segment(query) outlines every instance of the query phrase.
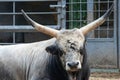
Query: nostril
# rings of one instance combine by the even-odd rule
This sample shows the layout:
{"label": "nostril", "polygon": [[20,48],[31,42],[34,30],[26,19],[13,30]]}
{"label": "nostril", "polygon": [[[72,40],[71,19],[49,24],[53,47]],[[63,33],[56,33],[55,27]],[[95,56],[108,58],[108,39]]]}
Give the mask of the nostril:
{"label": "nostril", "polygon": [[79,62],[76,62],[76,65],[79,65]]}
{"label": "nostril", "polygon": [[66,64],[70,67],[72,67],[72,64],[70,63]]}
{"label": "nostril", "polygon": [[79,62],[69,62],[67,65],[71,68],[76,68],[79,64]]}

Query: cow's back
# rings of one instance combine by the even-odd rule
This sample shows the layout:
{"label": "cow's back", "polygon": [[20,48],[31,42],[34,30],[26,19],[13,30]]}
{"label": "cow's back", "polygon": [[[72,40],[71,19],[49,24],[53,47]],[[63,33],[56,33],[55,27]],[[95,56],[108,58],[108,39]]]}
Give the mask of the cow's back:
{"label": "cow's back", "polygon": [[[40,74],[42,76],[44,76],[44,71],[48,57],[49,57],[49,55],[45,50],[45,48],[51,44],[53,44],[55,40],[56,39],[50,39],[50,40],[39,42],[32,43],[26,44],[11,45],[7,46],[0,46],[0,80],[28,80]],[[41,73],[41,74],[38,72],[36,71],[40,71]]]}

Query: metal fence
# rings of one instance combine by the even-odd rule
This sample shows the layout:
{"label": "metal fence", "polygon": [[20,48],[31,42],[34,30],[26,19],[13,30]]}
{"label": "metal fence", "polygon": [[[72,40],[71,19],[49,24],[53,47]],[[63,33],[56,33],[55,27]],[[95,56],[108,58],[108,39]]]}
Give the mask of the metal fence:
{"label": "metal fence", "polygon": [[[67,3],[68,8],[67,9],[67,16],[68,14],[67,20],[67,24],[69,27],[70,28],[78,27],[79,28],[87,24],[88,23],[89,23],[103,15],[107,9],[110,9],[108,8],[112,5],[110,4],[113,4],[113,0],[69,0]],[[112,12],[112,13],[105,23],[95,30],[89,35],[89,38],[113,38],[114,34],[114,19],[113,21],[114,16],[114,12]]]}
{"label": "metal fence", "polygon": [[66,19],[67,26],[70,26],[67,28],[77,28],[75,27],[79,28],[87,24],[87,0],[68,0],[66,4],[67,6],[66,15],[67,13],[67,21]]}
{"label": "metal fence", "polygon": [[36,32],[26,21],[23,16],[21,12],[21,8],[22,9],[33,19],[37,22],[52,28],[56,28],[60,27],[58,26],[60,19],[58,22],[58,16],[59,18],[58,14],[60,14],[56,9],[52,8],[50,8],[50,5],[54,5],[58,4],[58,1],[56,0],[34,0],[36,1],[32,0],[0,0],[0,44],[12,44],[19,43],[32,42],[31,38],[30,37],[29,35],[30,33],[33,38],[36,34],[37,35],[39,36],[33,39],[36,39],[32,41],[42,40],[38,37],[42,35],[39,33],[33,33]]}

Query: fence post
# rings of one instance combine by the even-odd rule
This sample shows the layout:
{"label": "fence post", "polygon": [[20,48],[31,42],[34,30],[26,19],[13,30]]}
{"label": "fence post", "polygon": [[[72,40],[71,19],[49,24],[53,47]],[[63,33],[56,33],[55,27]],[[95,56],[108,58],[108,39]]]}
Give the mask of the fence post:
{"label": "fence post", "polygon": [[[118,45],[118,63],[119,73],[120,71],[120,1],[118,0],[116,1],[117,3],[117,8],[118,6],[117,13],[118,14],[117,17],[118,15],[117,21],[118,19],[117,23],[118,21],[118,34],[117,32],[118,36],[118,43],[117,41]],[[118,1],[119,2],[117,2],[117,1]]]}
{"label": "fence post", "polygon": [[[87,0],[87,24],[88,24],[94,20],[94,4],[93,0]],[[90,38],[94,37],[94,31],[93,31],[89,33],[88,36]]]}

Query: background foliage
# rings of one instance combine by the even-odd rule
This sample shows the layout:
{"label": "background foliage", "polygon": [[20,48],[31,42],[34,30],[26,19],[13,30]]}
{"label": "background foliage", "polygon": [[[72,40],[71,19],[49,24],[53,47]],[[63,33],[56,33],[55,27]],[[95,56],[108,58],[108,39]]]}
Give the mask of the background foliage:
{"label": "background foliage", "polygon": [[69,12],[70,10],[69,15],[69,20],[70,20],[69,24],[69,28],[77,28],[75,27],[79,28],[85,25],[86,25],[87,21],[87,10],[86,12],[87,8],[87,0],[69,0],[69,4],[70,2],[69,7]]}

